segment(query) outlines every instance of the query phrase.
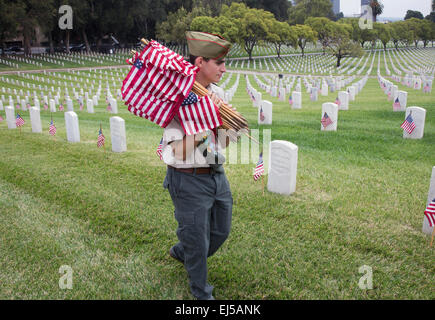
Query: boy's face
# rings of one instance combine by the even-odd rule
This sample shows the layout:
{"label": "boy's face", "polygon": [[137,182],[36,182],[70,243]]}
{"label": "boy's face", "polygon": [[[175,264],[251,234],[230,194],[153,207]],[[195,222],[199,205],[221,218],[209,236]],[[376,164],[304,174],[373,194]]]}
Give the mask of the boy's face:
{"label": "boy's face", "polygon": [[211,59],[206,61],[201,57],[195,60],[195,65],[200,68],[199,74],[201,74],[201,78],[206,82],[211,83],[218,83],[221,79],[224,73],[226,72],[225,61],[224,59],[220,60]]}

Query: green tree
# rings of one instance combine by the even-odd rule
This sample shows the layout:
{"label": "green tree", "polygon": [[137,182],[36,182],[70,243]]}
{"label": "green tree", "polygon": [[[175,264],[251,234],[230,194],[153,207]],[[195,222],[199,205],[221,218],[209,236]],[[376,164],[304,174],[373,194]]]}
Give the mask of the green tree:
{"label": "green tree", "polygon": [[4,56],[6,47],[5,41],[9,38],[15,37],[18,33],[19,24],[17,20],[19,16],[24,14],[24,8],[15,3],[11,1],[5,0],[0,0],[0,44],[2,48],[2,56]]}
{"label": "green tree", "polygon": [[407,12],[405,16],[404,20],[407,20],[412,18],[421,19],[421,20],[425,18],[424,17],[422,13],[418,11],[408,10],[407,11]]}
{"label": "green tree", "polygon": [[297,0],[295,5],[289,9],[289,22],[291,25],[300,24],[304,24],[305,20],[310,17],[325,17],[334,20],[335,16],[332,10],[332,4],[330,0]]}
{"label": "green tree", "polygon": [[290,27],[287,22],[280,22],[276,20],[273,20],[270,26],[268,35],[266,40],[274,45],[276,51],[279,59],[280,57],[281,47],[284,45],[288,45],[295,46],[297,40],[295,35],[291,31]]}
{"label": "green tree", "polygon": [[329,53],[337,58],[337,62],[336,66],[337,68],[341,65],[341,61],[343,57],[350,56],[359,57],[363,55],[363,51],[360,45],[351,39],[352,30],[352,26],[347,23],[334,23],[333,31],[331,35],[330,40],[327,45],[327,49],[328,53]]}
{"label": "green tree", "polygon": [[260,9],[254,9],[248,8],[245,4],[233,2],[230,7],[223,5],[222,8],[222,15],[230,20],[234,21],[238,31],[237,33],[236,40],[247,53],[249,55],[249,59],[252,60],[252,52],[254,48],[259,42],[267,39],[269,35],[271,26],[273,22],[274,18],[273,14],[267,11]]}
{"label": "green tree", "polygon": [[309,17],[305,22],[305,24],[310,26],[317,34],[317,36],[322,45],[324,54],[325,54],[327,45],[331,35],[333,31],[333,22],[330,20],[326,18],[322,17]]}
{"label": "green tree", "polygon": [[167,20],[158,24],[156,34],[159,39],[162,39],[167,42],[174,42],[178,44],[182,47],[183,54],[187,56],[187,50],[186,46],[187,44],[185,35],[186,31],[190,30],[191,24],[194,18],[206,15],[207,13],[204,8],[196,8],[189,12],[182,7],[173,13],[169,13]]}
{"label": "green tree", "polygon": [[425,19],[426,19],[432,22],[435,22],[435,11],[432,11],[430,14],[425,17]]}
{"label": "green tree", "polygon": [[295,48],[299,47],[300,48],[302,52],[302,56],[304,56],[305,50],[306,45],[311,42],[311,43],[315,43],[317,40],[317,35],[316,33],[310,26],[306,25],[301,25],[297,24],[299,25],[291,26],[292,32],[292,33],[296,35],[297,39],[297,44]]}
{"label": "green tree", "polygon": [[402,43],[408,44],[412,42],[412,38],[410,30],[409,30],[406,22],[404,21],[398,21],[393,23],[392,23],[390,27],[390,31],[391,39],[394,44],[396,49],[398,49],[399,44]]}
{"label": "green tree", "polygon": [[18,0],[16,2],[17,6],[21,8],[21,14],[17,16],[17,22],[19,23],[23,37],[24,47],[24,54],[31,54],[31,42],[35,37],[35,27],[38,26],[44,28],[46,24],[50,19],[52,12],[53,4],[53,0],[40,1],[38,0]]}
{"label": "green tree", "polygon": [[381,23],[374,23],[374,27],[376,38],[376,40],[380,40],[382,43],[384,47],[384,50],[386,50],[388,42],[392,41],[391,40],[391,33],[390,28],[388,25]]}
{"label": "green tree", "polygon": [[279,21],[288,21],[288,11],[292,6],[291,1],[285,0],[242,0],[248,7],[258,9],[262,9],[273,13],[275,18]]}

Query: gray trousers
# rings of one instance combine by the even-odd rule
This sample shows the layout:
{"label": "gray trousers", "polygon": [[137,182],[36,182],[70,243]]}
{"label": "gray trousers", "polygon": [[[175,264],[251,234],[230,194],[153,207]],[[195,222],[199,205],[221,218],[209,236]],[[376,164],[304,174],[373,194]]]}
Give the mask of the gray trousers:
{"label": "gray trousers", "polygon": [[177,234],[179,241],[174,247],[175,254],[183,261],[189,276],[191,293],[198,299],[207,299],[211,297],[213,288],[207,281],[207,258],[215,253],[228,237],[231,225],[233,200],[228,180],[224,173],[200,174],[179,172],[172,168],[168,168],[163,186],[169,190],[175,208],[174,215],[178,223]]}

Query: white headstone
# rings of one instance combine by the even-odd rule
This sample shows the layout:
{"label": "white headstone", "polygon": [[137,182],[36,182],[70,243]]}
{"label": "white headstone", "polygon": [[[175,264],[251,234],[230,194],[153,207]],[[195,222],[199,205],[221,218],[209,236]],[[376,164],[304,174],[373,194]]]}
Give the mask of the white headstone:
{"label": "white headstone", "polygon": [[67,111],[74,111],[73,105],[73,101],[72,100],[68,98],[66,101],[67,101]]}
{"label": "white headstone", "polygon": [[94,95],[93,98],[93,105],[96,106],[98,105],[98,96]]}
{"label": "white headstone", "polygon": [[49,102],[50,112],[56,112],[56,108],[55,101],[52,99],[50,99]]}
{"label": "white headstone", "polygon": [[121,118],[117,116],[110,118],[111,139],[112,145],[112,151],[115,152],[125,152],[127,149],[126,138],[125,125],[125,121]]}
{"label": "white headstone", "polygon": [[109,103],[111,107],[111,112],[112,114],[116,114],[118,113],[117,102],[115,99],[111,98],[109,99]]}
{"label": "white headstone", "polygon": [[30,110],[30,117],[32,129],[33,134],[34,133],[42,133],[42,128],[39,109],[35,107],[31,107]]}
{"label": "white headstone", "polygon": [[[432,173],[431,177],[429,190],[428,194],[427,201],[425,208],[426,208],[431,201],[435,198],[435,165],[432,169]],[[431,235],[433,231],[434,227],[430,227],[429,222],[425,214],[423,220],[423,225],[422,229],[423,233],[425,233]]]}
{"label": "white headstone", "polygon": [[87,99],[87,112],[90,113],[94,113],[93,101],[91,99]]}
{"label": "white headstone", "polygon": [[0,99],[0,110],[4,110],[3,103]]}
{"label": "white headstone", "polygon": [[296,188],[297,167],[298,153],[298,147],[291,142],[279,140],[275,140],[270,143],[268,178],[267,189],[271,192],[287,195],[290,195],[295,192]]}
{"label": "white headstone", "polygon": [[321,131],[336,131],[337,129],[338,115],[338,105],[334,103],[326,103],[322,104],[322,120],[327,121],[328,121],[327,118],[329,118],[332,123],[331,122],[329,125],[325,125],[328,123],[321,123]]}
{"label": "white headstone", "polygon": [[302,96],[301,92],[297,91],[293,91],[292,96],[293,103],[292,105],[292,109],[301,109],[302,107]]}
{"label": "white headstone", "polygon": [[14,107],[10,106],[6,106],[5,109],[7,124],[9,129],[16,129],[16,120],[15,111]]}
{"label": "white headstone", "polygon": [[343,91],[339,91],[338,96],[340,102],[339,109],[340,110],[348,110],[349,104],[349,94],[347,92]]}
{"label": "white headstone", "polygon": [[324,96],[328,96],[328,90],[329,92],[328,85],[325,83],[323,83],[321,90],[321,95]]}
{"label": "white headstone", "polygon": [[286,89],[284,88],[279,88],[279,100],[281,101],[285,101],[286,95]]}
{"label": "white headstone", "polygon": [[65,112],[65,124],[67,136],[67,140],[70,142],[80,142],[80,135],[78,119],[77,114],[73,111],[68,111],[70,112]]}
{"label": "white headstone", "polygon": [[260,107],[258,109],[258,124],[272,124],[272,104],[270,101],[264,100],[261,103]]}
{"label": "white headstone", "polygon": [[349,88],[348,86],[348,90],[350,101],[354,101],[355,99],[356,94],[355,89],[355,87],[354,86],[350,86]]}
{"label": "white headstone", "polygon": [[310,97],[311,101],[318,101],[318,89],[317,87],[313,87],[312,86],[311,91]]}
{"label": "white headstone", "polygon": [[411,134],[409,134],[405,129],[403,132],[403,138],[416,139],[422,139],[424,134],[425,119],[426,111],[424,108],[416,107],[410,107],[406,109],[406,111],[405,119],[407,118],[410,113],[415,125],[415,129],[413,130]]}
{"label": "white headstone", "polygon": [[405,91],[399,91],[398,93],[398,97],[400,105],[400,109],[395,110],[397,111],[404,111],[406,110],[407,102],[407,94],[409,94]]}

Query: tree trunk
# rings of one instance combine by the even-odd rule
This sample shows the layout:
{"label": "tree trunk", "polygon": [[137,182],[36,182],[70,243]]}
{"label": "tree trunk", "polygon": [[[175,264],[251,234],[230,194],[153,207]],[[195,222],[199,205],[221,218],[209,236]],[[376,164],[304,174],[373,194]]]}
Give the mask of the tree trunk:
{"label": "tree trunk", "polygon": [[88,53],[90,53],[91,49],[90,51],[90,47],[86,32],[85,33],[85,29],[82,29],[82,36],[84,43],[85,41],[86,51]]}
{"label": "tree trunk", "polygon": [[1,41],[2,52],[1,56],[4,57],[5,55],[6,45],[4,40]]}
{"label": "tree trunk", "polygon": [[54,46],[53,41],[52,32],[50,29],[49,34],[49,52],[50,54],[54,54]]}
{"label": "tree trunk", "polygon": [[337,68],[340,67],[341,63],[341,59],[342,59],[341,55],[337,55]]}
{"label": "tree trunk", "polygon": [[70,52],[70,47],[69,49],[70,43],[70,32],[68,28],[66,31],[66,37],[65,41],[66,49],[66,53],[69,54]]}
{"label": "tree trunk", "polygon": [[99,53],[101,50],[102,39],[100,36],[97,41],[97,46]]}
{"label": "tree trunk", "polygon": [[27,26],[24,26],[23,29],[24,54],[26,55],[30,55],[31,53],[31,36],[30,32],[31,32]]}

